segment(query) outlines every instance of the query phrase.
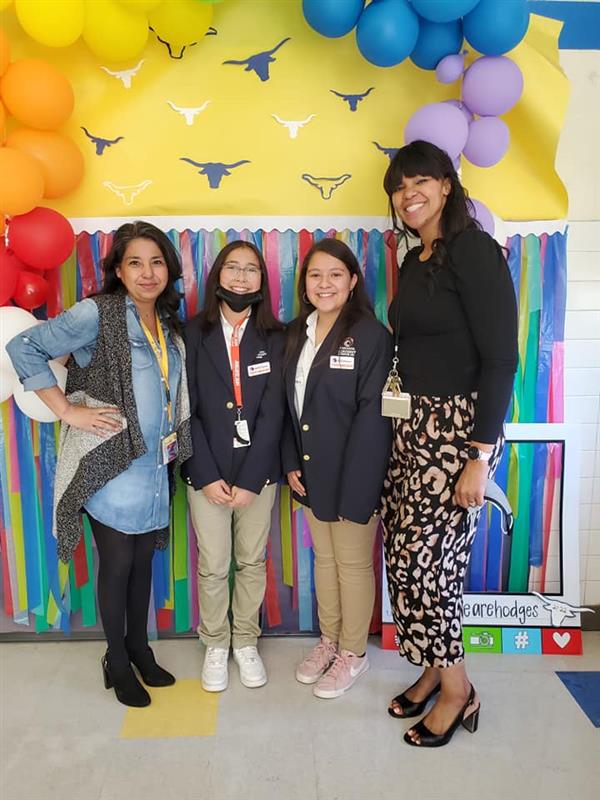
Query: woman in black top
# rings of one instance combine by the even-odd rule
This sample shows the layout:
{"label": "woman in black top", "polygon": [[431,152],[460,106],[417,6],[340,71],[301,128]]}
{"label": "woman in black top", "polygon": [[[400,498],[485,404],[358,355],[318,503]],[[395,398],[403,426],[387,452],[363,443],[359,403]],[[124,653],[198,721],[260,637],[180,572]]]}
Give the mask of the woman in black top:
{"label": "woman in black top", "polygon": [[388,710],[393,717],[415,717],[423,712],[429,700],[440,694],[426,718],[408,731],[404,739],[414,746],[444,746],[461,723],[472,732],[476,730],[480,701],[465,672],[461,622],[463,583],[477,522],[477,508],[482,505],[485,486],[500,457],[503,422],[510,399],[517,362],[517,315],[514,291],[508,268],[500,247],[473,219],[473,208],[445,151],[419,140],[399,150],[385,174],[384,187],[389,198],[395,227],[404,235],[418,236],[422,243],[408,252],[400,270],[398,291],[390,307],[389,318],[398,342],[398,365],[403,391],[411,395],[411,412],[407,419],[395,419],[393,453],[384,487],[383,510],[387,573],[392,609],[398,632],[400,653],[424,670],[417,683],[393,699]]}

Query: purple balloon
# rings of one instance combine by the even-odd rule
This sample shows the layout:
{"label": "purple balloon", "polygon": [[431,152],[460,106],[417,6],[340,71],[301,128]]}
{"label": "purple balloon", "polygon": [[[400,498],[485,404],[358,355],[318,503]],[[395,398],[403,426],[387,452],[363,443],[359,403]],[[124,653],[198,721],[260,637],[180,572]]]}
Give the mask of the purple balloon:
{"label": "purple balloon", "polygon": [[436,78],[440,83],[449,84],[458,80],[462,75],[464,71],[464,55],[461,53],[448,55],[441,59],[437,65],[435,70]]}
{"label": "purple balloon", "polygon": [[455,159],[461,152],[466,144],[469,128],[465,115],[459,109],[447,103],[441,102],[426,105],[417,110],[409,119],[406,126],[404,136],[406,145],[419,139],[430,142],[447,152],[451,159]]}
{"label": "purple balloon", "polygon": [[488,208],[481,201],[471,198],[475,212],[475,218],[481,225],[484,231],[493,237],[495,230],[495,222],[492,214]]}
{"label": "purple balloon", "polygon": [[460,110],[465,116],[469,124],[474,120],[474,116],[464,103],[462,101],[454,99],[449,99],[442,102],[452,105]]}
{"label": "purple balloon", "polygon": [[510,59],[504,56],[487,56],[477,59],[467,70],[464,76],[462,88],[462,98],[471,111],[480,116],[496,116],[506,113],[518,102],[523,90],[523,76],[518,66]]}
{"label": "purple balloon", "polygon": [[490,167],[499,162],[505,154],[509,145],[510,136],[508,127],[504,121],[496,117],[482,117],[473,121],[469,127],[468,137],[462,153],[470,162],[479,167]]}

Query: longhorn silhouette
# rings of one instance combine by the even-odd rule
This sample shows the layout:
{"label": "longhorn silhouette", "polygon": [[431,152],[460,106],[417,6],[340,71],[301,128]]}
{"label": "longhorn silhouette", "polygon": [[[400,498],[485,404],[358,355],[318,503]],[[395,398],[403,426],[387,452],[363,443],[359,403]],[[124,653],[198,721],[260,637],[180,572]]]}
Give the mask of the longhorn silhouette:
{"label": "longhorn silhouette", "polygon": [[248,160],[241,160],[235,163],[227,164],[220,162],[198,162],[186,157],[180,157],[181,160],[200,168],[199,174],[206,175],[211,189],[218,189],[223,177],[231,175],[230,170],[246,163],[252,163]]}
{"label": "longhorn silhouette", "polygon": [[338,92],[334,90],[330,90],[330,92],[337,96],[341,98],[349,104],[350,111],[355,112],[357,109],[358,103],[362,101],[366,97],[374,90],[374,87],[371,87],[362,94],[345,94]]}
{"label": "longhorn silhouette", "polygon": [[106,67],[102,66],[100,68],[110,75],[121,80],[125,88],[127,89],[131,88],[132,83],[132,79],[138,72],[145,60],[143,58],[135,67],[127,70],[113,71]]}
{"label": "longhorn silhouette", "polygon": [[391,161],[398,152],[400,148],[390,148],[381,146],[378,142],[374,141],[372,142],[376,147],[376,148],[387,156]]}
{"label": "longhorn silhouette", "polygon": [[114,193],[123,201],[125,205],[131,205],[136,197],[149,186],[154,182],[150,180],[145,180],[136,185],[117,185],[110,181],[104,181],[103,185]]}
{"label": "longhorn silhouette", "polygon": [[335,190],[352,177],[351,174],[346,174],[336,177],[316,177],[304,172],[304,174],[300,177],[312,186],[318,189],[321,195],[324,200],[329,200]]}
{"label": "longhorn silhouette", "polygon": [[299,121],[289,121],[280,119],[276,114],[272,114],[272,117],[279,123],[288,129],[291,138],[293,139],[297,138],[298,130],[311,121],[317,114],[310,114],[305,120]]}
{"label": "longhorn silhouette", "polygon": [[175,111],[184,116],[186,123],[189,126],[193,125],[195,116],[205,110],[210,102],[210,100],[205,101],[200,107],[179,107],[167,99],[167,104]]}
{"label": "longhorn silhouette", "polygon": [[83,126],[80,127],[84,132],[87,137],[95,144],[96,150],[96,154],[100,156],[103,154],[105,148],[113,145],[124,139],[124,137],[120,136],[115,139],[111,140],[105,138],[99,137],[93,135]]}
{"label": "longhorn silhouette", "polygon": [[228,60],[223,62],[224,65],[246,65],[245,71],[253,71],[257,74],[261,81],[266,81],[270,78],[269,69],[269,65],[277,60],[272,55],[292,37],[287,37],[279,42],[275,47],[270,50],[260,52],[242,60]]}
{"label": "longhorn silhouette", "polygon": [[531,593],[544,602],[544,609],[550,611],[552,627],[560,627],[565,618],[574,618],[577,613],[586,612],[590,612],[594,613],[593,609],[586,607],[576,607],[562,600],[548,598],[536,591]]}

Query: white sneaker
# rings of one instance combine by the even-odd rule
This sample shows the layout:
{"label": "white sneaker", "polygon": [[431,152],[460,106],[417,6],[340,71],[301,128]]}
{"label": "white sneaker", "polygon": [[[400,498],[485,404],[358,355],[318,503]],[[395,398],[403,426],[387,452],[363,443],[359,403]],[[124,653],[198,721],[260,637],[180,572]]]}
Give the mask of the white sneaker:
{"label": "white sneaker", "polygon": [[214,692],[224,691],[228,685],[228,662],[229,652],[228,648],[216,647],[207,647],[202,670],[202,686],[205,691]]}
{"label": "white sneaker", "polygon": [[255,646],[246,646],[233,649],[233,656],[239,667],[241,683],[248,688],[257,688],[267,683],[267,674],[262,660]]}

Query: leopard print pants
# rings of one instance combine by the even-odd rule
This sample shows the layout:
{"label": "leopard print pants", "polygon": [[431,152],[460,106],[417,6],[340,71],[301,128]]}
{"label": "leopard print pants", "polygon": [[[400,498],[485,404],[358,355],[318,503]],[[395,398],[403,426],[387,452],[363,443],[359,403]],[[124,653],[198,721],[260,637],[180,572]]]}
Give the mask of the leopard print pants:
{"label": "leopard print pants", "polygon": [[[382,509],[386,566],[391,605],[398,636],[400,654],[416,665],[442,668],[451,666],[464,658],[462,636],[463,584],[479,514],[466,511],[454,503],[453,497],[456,484],[467,458],[466,451],[474,421],[474,402],[472,396],[456,395],[448,397],[413,396],[411,418],[394,420],[394,445],[383,492]],[[490,463],[490,477],[498,463],[503,443],[502,436],[495,447]]]}

